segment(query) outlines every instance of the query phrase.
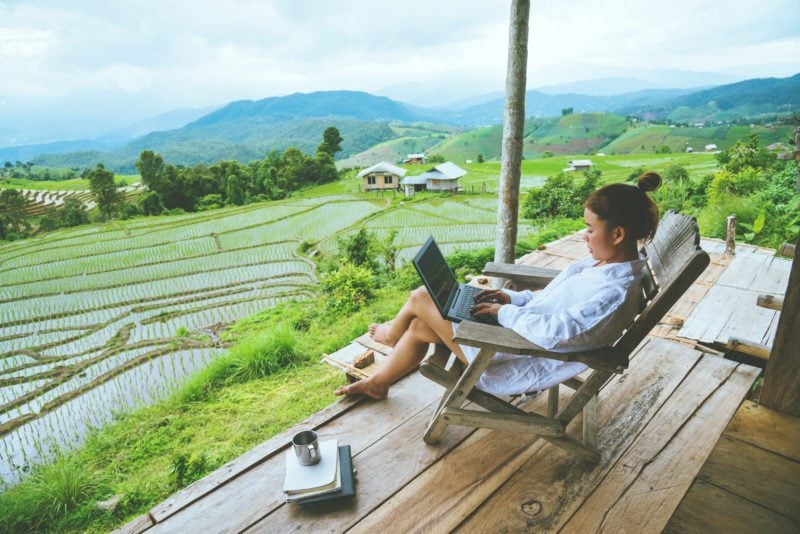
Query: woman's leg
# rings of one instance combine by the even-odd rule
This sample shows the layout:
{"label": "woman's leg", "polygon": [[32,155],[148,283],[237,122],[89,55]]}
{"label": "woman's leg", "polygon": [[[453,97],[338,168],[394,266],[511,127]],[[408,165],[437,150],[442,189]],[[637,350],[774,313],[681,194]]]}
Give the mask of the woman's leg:
{"label": "woman's leg", "polygon": [[408,328],[413,319],[418,318],[438,336],[438,341],[430,342],[443,343],[462,360],[466,363],[459,345],[453,342],[452,323],[442,317],[425,287],[419,287],[413,291],[395,318],[390,323],[370,326],[370,335],[377,341],[393,347]]}
{"label": "woman's leg", "polygon": [[380,366],[376,373],[372,376],[336,390],[336,395],[353,394],[364,394],[377,399],[385,398],[391,384],[404,375],[424,358],[430,343],[444,343],[464,362],[465,358],[459,346],[452,342],[452,323],[442,318],[425,289],[421,288],[414,291],[389,328],[394,329],[396,325],[404,326],[395,342],[394,349],[389,356]]}

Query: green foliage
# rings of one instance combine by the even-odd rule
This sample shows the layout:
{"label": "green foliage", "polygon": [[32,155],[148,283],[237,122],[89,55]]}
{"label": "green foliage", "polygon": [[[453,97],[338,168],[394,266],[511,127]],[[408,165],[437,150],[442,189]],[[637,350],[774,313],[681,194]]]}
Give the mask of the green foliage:
{"label": "green foliage", "polygon": [[19,190],[9,188],[0,191],[0,239],[7,239],[8,234],[23,235],[31,228],[25,216],[25,210],[28,202]]}
{"label": "green foliage", "polygon": [[207,465],[209,461],[208,455],[204,452],[198,455],[187,456],[186,454],[179,454],[174,457],[169,467],[169,471],[173,478],[175,487],[179,489],[182,488],[205,475],[208,469]]}
{"label": "green foliage", "polygon": [[522,208],[522,216],[531,219],[538,219],[544,217],[560,217],[577,218],[583,216],[584,204],[586,199],[596,187],[601,171],[589,171],[584,173],[584,182],[577,186],[573,173],[563,172],[557,175],[548,177],[543,187],[531,189],[524,201]]}
{"label": "green foliage", "polygon": [[353,312],[364,306],[374,295],[377,288],[377,283],[374,273],[366,267],[345,263],[342,267],[323,276],[320,282],[321,288],[326,295],[328,308],[335,314],[344,314]]}
{"label": "green foliage", "polygon": [[370,232],[362,226],[357,232],[348,237],[338,240],[341,261],[349,263],[355,266],[365,267],[373,272],[377,270],[377,265],[374,253],[376,238],[374,234]]}
{"label": "green foliage", "polygon": [[126,220],[136,216],[142,215],[142,209],[136,204],[132,202],[124,202],[119,205],[118,211],[120,219]]}
{"label": "green foliage", "polygon": [[68,198],[64,203],[60,218],[61,226],[66,227],[72,227],[84,224],[90,223],[88,214],[85,210],[84,205],[79,200],[72,198]]}
{"label": "green foliage", "polygon": [[710,204],[721,202],[729,195],[744,196],[749,196],[765,187],[767,183],[765,175],[760,171],[752,167],[745,167],[737,173],[732,171],[725,169],[717,173],[714,177],[708,188],[708,199]]}
{"label": "green foliage", "polygon": [[100,211],[104,215],[106,219],[111,219],[112,215],[116,212],[123,199],[122,195],[117,189],[117,185],[114,181],[114,173],[105,169],[102,164],[98,164],[96,168],[89,173],[90,188]]}
{"label": "green foliage", "polygon": [[282,324],[272,330],[253,337],[244,339],[231,350],[230,355],[232,360],[230,379],[239,383],[266,377],[276,372],[299,362],[302,357],[298,334],[291,326]]}
{"label": "green foliage", "polygon": [[323,133],[323,141],[316,150],[318,151],[327,154],[332,158],[334,158],[336,153],[341,151],[341,144],[343,139],[338,129],[333,126],[329,126]]}
{"label": "green foliage", "polygon": [[159,215],[163,212],[164,208],[159,195],[154,191],[150,191],[141,197],[139,201],[140,207],[143,214],[152,216]]}
{"label": "green foliage", "polygon": [[433,164],[444,163],[446,160],[445,155],[438,153],[434,154],[431,154],[428,158],[428,162]]}
{"label": "green foliage", "polygon": [[85,465],[79,463],[72,457],[59,457],[51,464],[37,467],[29,478],[0,496],[0,530],[11,532],[45,529],[49,529],[52,523],[59,521],[89,501],[98,498],[105,488],[104,484],[97,479],[97,475]]}
{"label": "green foliage", "polygon": [[721,152],[717,155],[718,159],[724,170],[734,174],[740,173],[748,168],[757,169],[767,169],[775,163],[775,155],[764,148],[759,146],[757,135],[751,134],[747,142],[741,141],[737,141],[729,150]]}

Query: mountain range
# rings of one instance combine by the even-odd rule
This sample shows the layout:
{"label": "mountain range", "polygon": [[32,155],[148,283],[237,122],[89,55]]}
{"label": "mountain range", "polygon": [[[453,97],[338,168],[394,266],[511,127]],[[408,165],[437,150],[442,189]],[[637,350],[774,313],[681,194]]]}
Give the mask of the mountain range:
{"label": "mountain range", "polygon": [[[384,97],[356,91],[322,91],[313,93],[237,101],[211,111],[174,114],[171,118],[183,126],[145,134],[131,140],[130,133],[111,135],[97,139],[0,148],[0,161],[30,160],[39,165],[66,167],[93,167],[98,161],[119,172],[135,172],[134,163],[143,149],[160,152],[168,162],[189,165],[227,159],[246,161],[261,158],[268,152],[294,146],[305,152],[313,152],[321,140],[324,129],[331,124],[339,129],[344,140],[339,158],[343,159],[403,136],[402,128],[420,124],[432,140],[450,133],[502,123],[504,98],[495,94],[462,102],[460,107],[421,108]],[[574,93],[551,94],[541,91],[527,91],[526,96],[526,117],[556,117],[567,112],[606,112],[648,119],[701,122],[756,117],[792,112],[800,107],[800,73],[791,77],[755,79],[698,90],[680,89],[645,89],[614,95],[590,95]],[[417,146],[408,145],[408,153]]]}

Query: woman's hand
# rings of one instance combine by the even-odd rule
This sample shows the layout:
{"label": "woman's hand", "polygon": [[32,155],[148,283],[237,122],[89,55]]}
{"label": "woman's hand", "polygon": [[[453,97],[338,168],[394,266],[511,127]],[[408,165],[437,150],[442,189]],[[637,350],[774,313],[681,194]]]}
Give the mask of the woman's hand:
{"label": "woman's hand", "polygon": [[510,296],[501,290],[491,289],[487,289],[479,292],[475,298],[475,305],[470,309],[470,313],[475,316],[480,315],[490,315],[497,316],[502,305],[511,303]]}

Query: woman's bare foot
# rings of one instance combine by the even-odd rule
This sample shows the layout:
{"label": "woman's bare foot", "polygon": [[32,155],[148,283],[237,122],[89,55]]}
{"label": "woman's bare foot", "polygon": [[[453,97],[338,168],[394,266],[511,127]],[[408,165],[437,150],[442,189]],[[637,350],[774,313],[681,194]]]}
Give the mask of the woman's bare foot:
{"label": "woman's bare foot", "polygon": [[388,387],[375,383],[375,381],[370,379],[363,379],[349,385],[343,386],[334,391],[336,395],[352,395],[363,394],[377,400],[381,400],[386,398],[388,394]]}
{"label": "woman's bare foot", "polygon": [[397,340],[391,337],[390,333],[391,323],[378,324],[374,323],[368,327],[370,338],[375,341],[391,347],[395,346]]}

